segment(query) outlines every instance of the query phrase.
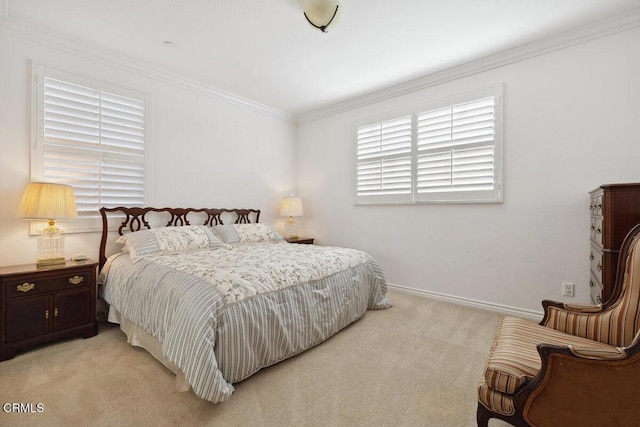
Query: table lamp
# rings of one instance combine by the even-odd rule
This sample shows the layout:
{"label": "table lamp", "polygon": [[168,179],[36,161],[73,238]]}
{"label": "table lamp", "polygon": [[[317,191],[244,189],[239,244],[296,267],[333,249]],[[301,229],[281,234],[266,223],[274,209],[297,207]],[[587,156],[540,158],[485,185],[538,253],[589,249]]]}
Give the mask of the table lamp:
{"label": "table lamp", "polygon": [[289,216],[288,221],[285,225],[285,233],[289,238],[294,239],[298,239],[297,230],[297,226],[295,222],[294,217],[299,217],[304,215],[302,203],[301,198],[297,197],[293,197],[293,193],[288,197],[284,197],[282,201],[280,216]]}
{"label": "table lamp", "polygon": [[65,263],[64,250],[64,237],[55,224],[55,219],[68,219],[77,217],[77,212],[73,188],[69,185],[38,182],[32,182],[26,187],[19,209],[19,217],[27,219],[48,219],[48,225],[38,237],[37,267]]}

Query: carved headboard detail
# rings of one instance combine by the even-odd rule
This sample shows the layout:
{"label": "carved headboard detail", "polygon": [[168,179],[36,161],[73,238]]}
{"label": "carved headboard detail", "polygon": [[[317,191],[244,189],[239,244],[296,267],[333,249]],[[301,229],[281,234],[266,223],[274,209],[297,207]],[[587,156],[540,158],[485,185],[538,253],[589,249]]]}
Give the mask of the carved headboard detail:
{"label": "carved headboard detail", "polygon": [[120,217],[124,214],[124,218],[117,229],[118,235],[122,235],[126,232],[134,232],[143,229],[150,229],[153,227],[149,224],[151,212],[157,213],[161,216],[169,216],[169,219],[165,226],[179,226],[192,225],[187,216],[192,213],[192,217],[199,216],[206,219],[200,225],[207,225],[212,226],[224,224],[222,216],[226,213],[231,214],[231,220],[238,224],[259,223],[260,210],[253,209],[199,208],[176,208],[130,207],[102,208],[99,210],[102,218],[102,233],[100,247],[100,256],[99,261],[101,269],[106,261],[106,248],[109,231],[108,214],[116,214]]}

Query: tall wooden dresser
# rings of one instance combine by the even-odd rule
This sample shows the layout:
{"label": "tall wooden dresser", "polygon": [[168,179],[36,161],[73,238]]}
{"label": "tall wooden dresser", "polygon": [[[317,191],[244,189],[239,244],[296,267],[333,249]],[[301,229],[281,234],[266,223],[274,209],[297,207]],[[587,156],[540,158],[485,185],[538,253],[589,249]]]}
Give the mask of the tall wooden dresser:
{"label": "tall wooden dresser", "polygon": [[619,251],[624,238],[631,228],[640,222],[640,183],[632,184],[615,184],[603,185],[590,192],[590,210],[591,214],[590,241],[590,279],[589,283],[592,303],[597,304],[603,303],[612,298],[617,298],[617,295],[613,295]]}

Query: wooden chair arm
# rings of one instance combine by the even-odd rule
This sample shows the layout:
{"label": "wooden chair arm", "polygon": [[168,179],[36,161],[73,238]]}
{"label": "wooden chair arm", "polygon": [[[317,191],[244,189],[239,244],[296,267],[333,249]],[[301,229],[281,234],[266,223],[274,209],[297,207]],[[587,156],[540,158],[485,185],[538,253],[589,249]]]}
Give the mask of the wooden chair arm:
{"label": "wooden chair arm", "polygon": [[599,304],[600,305],[592,305],[572,304],[549,300],[543,300],[542,304],[544,311],[544,315],[542,320],[539,324],[542,326],[546,326],[549,319],[550,313],[550,308],[554,308],[563,311],[571,313],[582,314],[595,314],[599,313],[603,311],[603,306]]}
{"label": "wooden chair arm", "polygon": [[519,390],[514,397],[514,405],[527,423],[534,426],[559,425],[637,425],[640,415],[640,408],[637,404],[637,386],[640,382],[640,340],[636,340],[632,346],[603,353],[599,356],[588,348],[580,349],[564,346],[541,344],[537,346],[542,362],[540,373]]}

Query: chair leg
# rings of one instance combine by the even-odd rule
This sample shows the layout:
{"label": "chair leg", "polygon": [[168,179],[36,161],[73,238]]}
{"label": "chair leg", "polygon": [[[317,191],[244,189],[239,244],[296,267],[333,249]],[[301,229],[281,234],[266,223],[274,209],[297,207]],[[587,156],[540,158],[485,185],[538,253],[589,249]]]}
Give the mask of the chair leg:
{"label": "chair leg", "polygon": [[492,413],[480,403],[478,403],[477,412],[477,426],[480,427],[488,427],[488,422],[491,417]]}

